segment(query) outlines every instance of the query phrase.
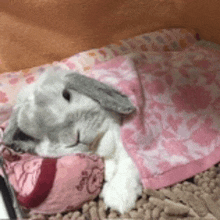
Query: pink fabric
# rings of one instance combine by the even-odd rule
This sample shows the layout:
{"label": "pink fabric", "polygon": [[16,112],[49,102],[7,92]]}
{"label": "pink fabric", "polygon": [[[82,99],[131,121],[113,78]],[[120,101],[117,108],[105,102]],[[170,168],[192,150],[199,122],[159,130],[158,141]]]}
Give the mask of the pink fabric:
{"label": "pink fabric", "polygon": [[[56,159],[50,158],[44,158],[27,154],[21,154],[23,155],[16,154],[3,146],[1,146],[1,153],[5,160],[5,164],[4,164],[9,180],[13,187],[17,195],[17,199],[21,205],[27,208],[31,208],[31,212],[34,213],[53,214],[58,212],[62,212],[70,210],[75,210],[81,207],[86,202],[95,198],[100,193],[104,176],[104,164],[101,158],[95,155],[75,154]],[[0,142],[3,135],[3,126],[0,129]],[[0,168],[0,175],[4,176],[2,171]]]}
{"label": "pink fabric", "polygon": [[120,57],[94,67],[92,71],[83,74],[113,86],[129,97],[137,109],[136,113],[125,119],[121,127],[121,137],[125,148],[133,159],[139,170],[142,182],[145,188],[161,188],[179,182],[205,170],[220,161],[219,147],[220,143],[220,53],[215,51],[200,47],[194,46],[184,51],[176,52],[159,52],[137,53],[124,57]]}
{"label": "pink fabric", "polygon": [[57,167],[56,174],[53,185],[52,189],[47,197],[41,205],[33,208],[31,210],[32,213],[40,213],[49,214],[71,210],[75,210],[82,207],[83,204],[88,201],[93,199],[98,196],[101,190],[104,176],[104,166],[103,162],[101,158],[95,155],[91,155],[89,156],[81,154],[76,154],[60,158],[57,162]]}

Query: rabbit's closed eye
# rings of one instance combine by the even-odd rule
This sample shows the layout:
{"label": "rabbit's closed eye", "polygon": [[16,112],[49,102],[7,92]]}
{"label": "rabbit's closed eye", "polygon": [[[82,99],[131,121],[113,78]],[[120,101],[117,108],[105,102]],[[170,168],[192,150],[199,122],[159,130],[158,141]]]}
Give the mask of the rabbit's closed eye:
{"label": "rabbit's closed eye", "polygon": [[64,99],[68,101],[69,103],[71,99],[71,95],[69,91],[65,89],[64,89],[62,93]]}

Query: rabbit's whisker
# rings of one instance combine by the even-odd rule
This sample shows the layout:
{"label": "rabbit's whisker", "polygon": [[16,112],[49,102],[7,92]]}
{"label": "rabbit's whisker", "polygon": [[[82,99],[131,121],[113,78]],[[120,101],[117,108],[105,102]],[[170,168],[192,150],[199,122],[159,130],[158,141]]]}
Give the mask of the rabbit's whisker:
{"label": "rabbit's whisker", "polygon": [[99,133],[96,137],[92,142],[91,144],[90,142],[89,149],[94,153],[96,151],[99,144],[104,134],[105,133]]}

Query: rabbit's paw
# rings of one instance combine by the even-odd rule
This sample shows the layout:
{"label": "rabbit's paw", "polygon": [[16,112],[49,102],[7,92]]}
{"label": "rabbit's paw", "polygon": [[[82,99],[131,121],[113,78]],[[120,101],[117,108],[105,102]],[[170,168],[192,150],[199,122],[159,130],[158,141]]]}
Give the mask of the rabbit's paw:
{"label": "rabbit's paw", "polygon": [[118,181],[117,178],[113,178],[110,182],[108,182],[104,185],[103,190],[101,196],[102,196],[107,207],[111,208],[115,210],[116,210],[122,214],[129,211],[133,208],[135,207],[136,200],[139,195],[141,194],[142,190],[142,188],[140,184],[129,184],[128,186],[128,182],[121,180],[123,181]]}

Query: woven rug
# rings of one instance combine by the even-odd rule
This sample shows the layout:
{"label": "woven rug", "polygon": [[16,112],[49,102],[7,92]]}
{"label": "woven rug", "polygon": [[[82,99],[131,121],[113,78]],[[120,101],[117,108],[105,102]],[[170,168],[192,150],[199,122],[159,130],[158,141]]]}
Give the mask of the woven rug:
{"label": "woven rug", "polygon": [[89,220],[118,219],[159,220],[220,220],[220,163],[206,171],[197,175],[192,178],[185,181],[163,189],[158,190],[144,189],[141,196],[136,203],[136,208],[127,213],[121,215],[114,210],[106,209],[103,200],[98,198],[83,205],[81,209],[74,212],[64,213],[65,214],[58,213],[52,216],[33,215],[28,219],[43,220]]}

